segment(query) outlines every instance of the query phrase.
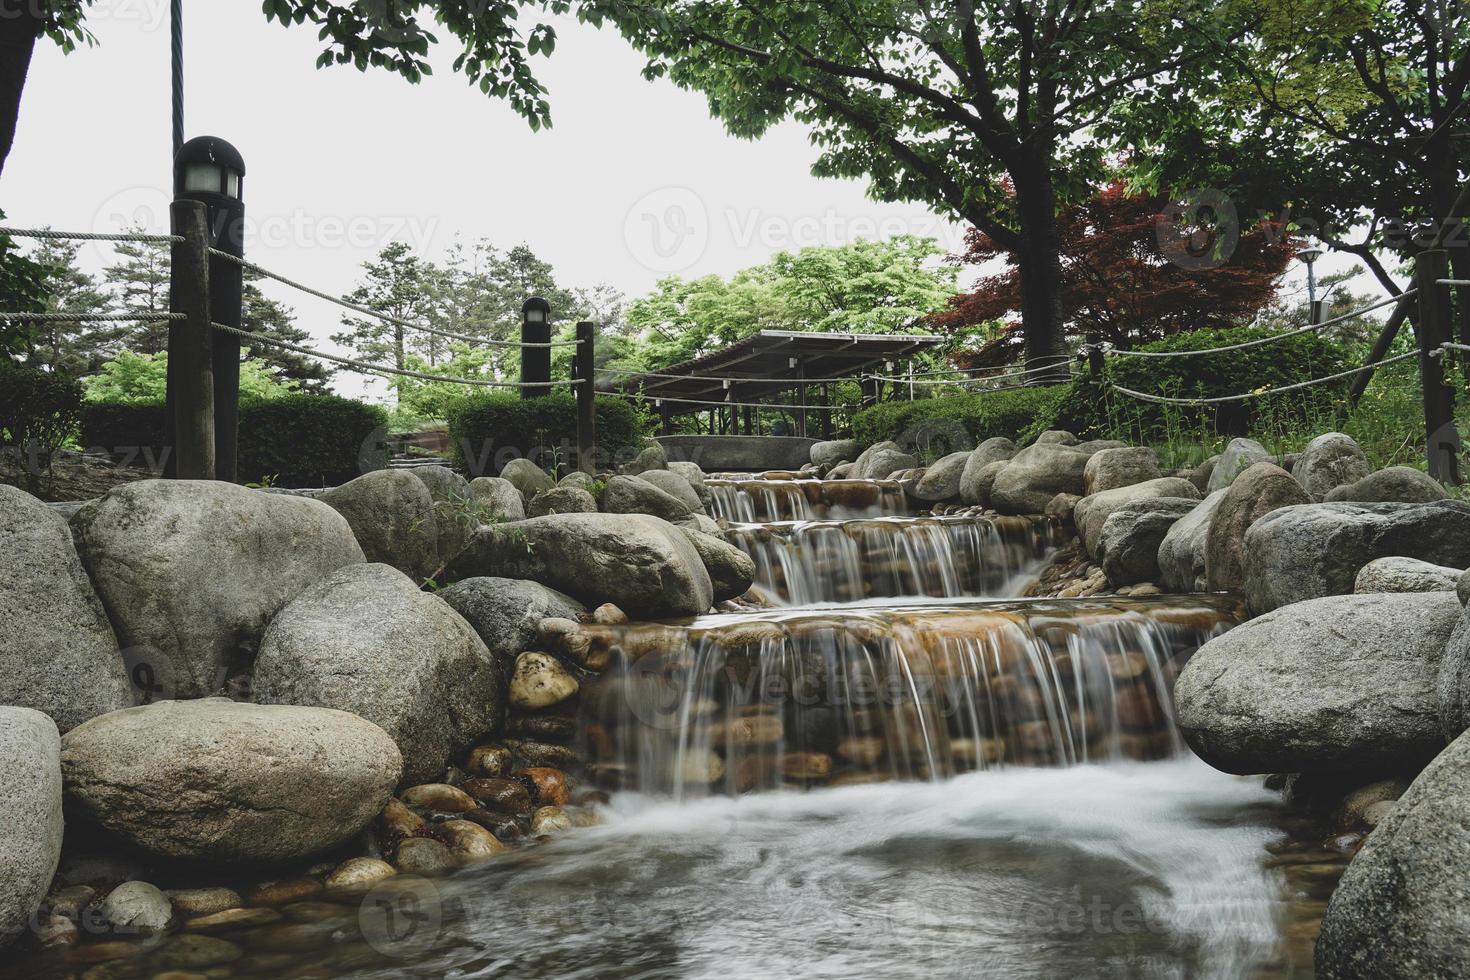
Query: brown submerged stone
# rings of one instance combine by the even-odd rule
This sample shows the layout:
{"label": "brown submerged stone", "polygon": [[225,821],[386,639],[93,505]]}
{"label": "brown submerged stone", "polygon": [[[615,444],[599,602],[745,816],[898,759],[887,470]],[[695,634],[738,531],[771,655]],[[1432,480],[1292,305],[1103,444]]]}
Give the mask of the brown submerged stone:
{"label": "brown submerged stone", "polygon": [[384,834],[392,843],[403,837],[411,837],[423,832],[426,826],[424,820],[408,808],[404,803],[397,799],[389,801],[380,815],[379,821]]}
{"label": "brown submerged stone", "polygon": [[532,791],[520,780],[504,778],[479,778],[467,780],[464,786],[465,790],[480,803],[482,808],[495,813],[516,815],[529,813],[533,807]]}
{"label": "brown submerged stone", "polygon": [[311,878],[298,877],[263,883],[245,893],[244,898],[251,906],[273,906],[287,904],[318,893],[324,889],[321,882]]}
{"label": "brown submerged stone", "polygon": [[788,779],[802,781],[812,781],[825,779],[831,775],[833,764],[831,756],[824,753],[806,752],[782,753],[779,762],[782,775]]}
{"label": "brown submerged stone", "polygon": [[509,749],[498,745],[483,745],[472,748],[465,766],[466,771],[470,776],[493,777],[508,777],[514,768],[513,757]]}
{"label": "brown submerged stone", "polygon": [[425,811],[443,813],[461,813],[475,807],[475,802],[467,793],[456,787],[441,783],[419,784],[400,793],[399,799],[407,806],[417,811]]}
{"label": "brown submerged stone", "polygon": [[470,864],[492,858],[509,850],[494,834],[476,823],[466,820],[453,820],[439,825],[436,830],[446,843],[453,854],[461,863]]}
{"label": "brown submerged stone", "polygon": [[235,929],[248,928],[271,924],[281,919],[281,914],[273,908],[234,908],[206,914],[188,920],[182,925],[185,932],[209,933],[223,932]]}
{"label": "brown submerged stone", "polygon": [[516,714],[508,719],[505,730],[506,734],[535,742],[550,743],[568,743],[576,740],[579,730],[578,720],[573,716],[556,714]]}
{"label": "brown submerged stone", "polygon": [[568,746],[521,739],[506,739],[505,744],[512,752],[516,759],[529,768],[551,768],[565,770],[579,769],[583,761],[579,753],[573,748]]}
{"label": "brown submerged stone", "polygon": [[533,802],[541,806],[561,806],[569,802],[570,790],[565,772],[552,767],[527,767],[517,771],[514,776],[522,781],[532,795]]}

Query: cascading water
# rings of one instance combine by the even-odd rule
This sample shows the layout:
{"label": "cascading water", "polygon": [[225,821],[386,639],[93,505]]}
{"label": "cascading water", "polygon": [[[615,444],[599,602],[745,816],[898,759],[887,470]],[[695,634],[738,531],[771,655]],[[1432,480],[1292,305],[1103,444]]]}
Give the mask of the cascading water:
{"label": "cascading water", "polygon": [[803,479],[774,480],[764,479],[715,479],[706,482],[713,498],[712,517],[740,523],[869,518],[903,515],[908,509],[901,487],[896,481],[850,480],[827,481]]}
{"label": "cascading water", "polygon": [[600,629],[593,639],[627,666],[606,676],[585,698],[589,752],[597,776],[613,785],[680,797],[897,779],[942,779],[970,769],[1165,758],[1180,751],[1169,705],[1173,680],[1183,658],[1242,615],[1235,601],[1217,596],[1185,599],[1009,603],[908,600],[898,607],[835,607],[701,618],[686,626],[644,624]]}

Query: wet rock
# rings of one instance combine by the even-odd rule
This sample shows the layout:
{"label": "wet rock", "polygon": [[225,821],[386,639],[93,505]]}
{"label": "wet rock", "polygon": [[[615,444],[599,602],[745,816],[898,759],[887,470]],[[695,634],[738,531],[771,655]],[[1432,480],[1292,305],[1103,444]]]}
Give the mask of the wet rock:
{"label": "wet rock", "polygon": [[530,740],[507,738],[505,743],[512,751],[515,757],[524,767],[537,768],[548,768],[565,770],[581,768],[582,758],[575,748],[565,745],[538,742]]}
{"label": "wet rock", "polygon": [[454,858],[461,864],[478,863],[506,852],[510,849],[489,831],[475,823],[465,820],[454,820],[441,824],[435,829],[447,843]]}
{"label": "wet rock", "polygon": [[536,835],[548,835],[572,829],[575,825],[573,819],[560,806],[546,806],[539,809],[532,815],[531,832]]}
{"label": "wet rock", "polygon": [[603,509],[610,514],[644,514],[670,521],[683,519],[693,512],[684,502],[652,484],[634,476],[617,476],[609,480],[603,496]]}
{"label": "wet rock", "polygon": [[515,815],[529,813],[533,806],[531,791],[526,785],[516,779],[480,777],[467,780],[463,788],[485,809],[495,813]]}
{"label": "wet rock", "polygon": [[319,708],[256,705],[209,699],[189,702],[167,702],[110,713],[71,730],[62,740],[61,763],[69,806],[108,831],[145,850],[164,857],[225,862],[279,862],[298,859],[345,842],[368,824],[389,799],[400,777],[401,760],[391,739],[378,726],[344,712]]}
{"label": "wet rock", "polygon": [[1113,585],[1121,586],[1153,581],[1160,577],[1158,558],[1161,545],[1170,529],[1200,505],[1198,499],[1188,498],[1160,497],[1154,499],[1130,501],[1112,511],[1103,523],[1097,545],[1099,558],[1105,575]]}
{"label": "wet rock", "polygon": [[1200,757],[1222,771],[1238,773],[1370,773],[1399,771],[1424,762],[1444,745],[1434,685],[1447,640],[1462,612],[1455,598],[1444,593],[1379,594],[1319,598],[1287,606],[1242,624],[1203,645],[1183,669],[1175,688],[1176,714],[1184,738]]}
{"label": "wet rock", "polygon": [[6,626],[0,630],[0,703],[35,709],[49,716],[63,733],[89,718],[133,704],[133,693],[111,624],[74,548],[68,524],[37,499],[13,487],[0,484],[0,619]]}
{"label": "wet rock", "polygon": [[[575,741],[580,733],[580,726],[577,719],[571,715],[549,714],[513,715],[507,720],[505,731],[509,742],[520,740],[539,741],[553,743],[569,743]],[[561,748],[554,744],[551,748]]]}
{"label": "wet rock", "polygon": [[495,657],[508,681],[518,654],[538,646],[540,622],[548,618],[577,619],[584,611],[583,605],[568,595],[535,582],[510,578],[475,577],[464,579],[436,594],[469,623]]}
{"label": "wet rock", "polygon": [[613,601],[635,618],[645,619],[704,614],[713,603],[713,588],[703,560],[683,531],[657,519],[641,515],[597,514],[564,514],[531,519],[511,525],[483,528],[452,570],[459,579],[491,571],[508,577],[530,579],[592,603]]}
{"label": "wet rock", "polygon": [[877,764],[886,752],[886,743],[883,738],[874,736],[852,736],[842,740],[836,747],[836,756],[861,767],[871,767]]}
{"label": "wet rock", "polygon": [[1365,454],[1352,438],[1342,433],[1332,432],[1317,437],[1309,443],[1291,469],[1292,475],[1304,487],[1314,500],[1321,501],[1335,488],[1356,482],[1368,476],[1373,470]]}
{"label": "wet rock", "polygon": [[785,734],[785,727],[781,718],[773,713],[727,719],[710,725],[708,743],[715,748],[765,746],[780,744]]}
{"label": "wet rock", "polygon": [[383,728],[402,751],[405,782],[428,782],[442,772],[450,757],[471,747],[479,737],[495,729],[502,712],[504,682],[497,663],[471,626],[438,596],[420,591],[410,579],[388,566],[377,564],[344,567],[282,609],[263,637],[254,675],[254,698],[258,703],[312,705],[347,710]]}
{"label": "wet rock", "polygon": [[1470,563],[1470,503],[1446,500],[1416,504],[1394,503],[1326,503],[1288,507],[1273,512],[1251,526],[1245,536],[1244,590],[1253,611],[1263,611],[1317,596],[1351,594],[1359,571],[1374,558],[1393,556],[1413,557],[1431,563],[1456,566]]}
{"label": "wet rock", "polygon": [[779,760],[780,770],[784,778],[795,781],[816,781],[825,779],[832,774],[832,759],[829,754],[814,752],[788,752],[781,755]]}
{"label": "wet rock", "polygon": [[390,841],[423,833],[426,827],[424,819],[412,811],[403,803],[395,798],[387,802],[379,815],[379,822],[384,834]]}
{"label": "wet rock", "polygon": [[234,943],[213,936],[194,934],[177,935],[166,941],[151,957],[153,966],[165,969],[183,970],[188,969],[199,970],[234,962],[243,956],[243,951]]}
{"label": "wet rock", "polygon": [[243,899],[239,893],[232,889],[223,887],[206,887],[204,888],[174,889],[167,890],[166,894],[174,907],[180,914],[192,917],[203,916],[243,906]]}
{"label": "wet rock", "polygon": [[650,470],[638,475],[638,478],[662,491],[680,502],[690,514],[704,513],[706,509],[705,503],[688,478],[669,470]]}
{"label": "wet rock", "polygon": [[527,510],[527,516],[536,517],[560,513],[598,513],[598,503],[591,493],[583,489],[572,486],[557,486],[537,494],[531,501]]}
{"label": "wet rock", "polygon": [[441,783],[431,783],[411,787],[399,793],[399,799],[410,808],[421,812],[458,813],[473,809],[476,804],[474,799],[465,791],[454,786]]}
{"label": "wet rock", "polygon": [[526,501],[533,499],[537,494],[550,489],[555,485],[555,481],[543,470],[529,459],[518,458],[508,461],[501,471],[499,478],[508,482],[515,487]]}
{"label": "wet rock", "polygon": [[[1109,516],[1126,505],[1165,498],[1177,498],[1198,501],[1198,492],[1188,480],[1172,477],[1166,477],[1089,495],[1079,501],[1074,509],[1073,518],[1085,551],[1090,556],[1100,558],[1099,546],[1103,527]],[[1179,513],[1177,504],[1160,505],[1158,509]]]}
{"label": "wet rock", "polygon": [[370,472],[336,488],[325,491],[318,499],[330,506],[347,520],[367,560],[392,565],[417,581],[422,581],[434,573],[441,565],[438,530],[434,515],[434,501],[427,486],[407,470],[383,469]]}
{"label": "wet rock", "polygon": [[981,472],[992,464],[1003,463],[1014,457],[1019,450],[1011,439],[1003,437],[993,437],[984,441],[970,453],[960,478],[960,499],[964,504],[975,505],[988,503],[993,480],[1000,467],[991,470],[989,482],[981,483]]}
{"label": "wet rock", "polygon": [[172,906],[166,895],[154,885],[146,881],[134,880],[119,885],[106,895],[99,907],[99,913],[102,919],[115,929],[125,931],[155,932],[164,930],[173,918]]}
{"label": "wet rock", "polygon": [[1406,466],[1395,466],[1374,472],[1355,482],[1335,487],[1327,493],[1324,499],[1330,502],[1426,502],[1445,499],[1449,496],[1444,487],[1425,472]]}
{"label": "wet rock", "polygon": [[1343,875],[1329,903],[1316,946],[1315,971],[1325,980],[1411,980],[1470,976],[1470,947],[1465,941],[1465,882],[1470,876],[1470,836],[1464,832],[1465,813],[1470,812],[1470,736],[1461,735],[1429,764],[1367,839]]}
{"label": "wet rock", "polygon": [[697,531],[682,529],[701,558],[712,583],[714,601],[722,601],[737,598],[748,591],[754,582],[755,566],[753,559],[743,551],[720,538]]}
{"label": "wet rock", "polygon": [[1402,557],[1385,557],[1370,561],[1360,569],[1356,577],[1353,591],[1357,593],[1382,592],[1422,592],[1455,591],[1463,570]]}
{"label": "wet rock", "polygon": [[895,472],[916,468],[919,462],[915,456],[899,447],[896,443],[886,442],[877,444],[864,451],[857,459],[851,472],[851,476],[861,479],[885,479]]}
{"label": "wet rock", "polygon": [[1205,557],[1209,528],[1217,507],[1224,498],[1224,488],[1211,493],[1188,513],[1171,525],[1159,547],[1157,559],[1161,582],[1168,591],[1180,593],[1203,591],[1207,588]]}
{"label": "wet rock", "polygon": [[517,771],[514,775],[531,791],[533,803],[543,806],[562,806],[569,802],[570,790],[565,773],[558,769],[547,767],[529,767]]}
{"label": "wet rock", "polygon": [[326,879],[324,884],[327,890],[341,890],[369,888],[377,883],[395,875],[396,871],[391,865],[381,859],[369,857],[355,857],[342,862]]}
{"label": "wet rock", "polygon": [[439,876],[449,874],[460,864],[449,847],[440,841],[428,838],[412,838],[402,842],[399,846],[395,859],[397,870],[402,874],[408,875]]}
{"label": "wet rock", "polygon": [[1205,552],[1206,581],[1209,591],[1240,591],[1245,584],[1245,534],[1256,521],[1278,508],[1310,502],[1310,496],[1286,471],[1268,462],[1254,463],[1233,480],[1215,510],[1206,535]]}
{"label": "wet rock", "polygon": [[1085,468],[1090,454],[1077,448],[1054,442],[1040,442],[1021,451],[1001,467],[995,476],[990,495],[991,506],[1005,514],[1026,514],[1041,513],[1050,501],[1059,493],[1083,494],[1085,490]]}
{"label": "wet rock", "polygon": [[5,858],[0,864],[0,948],[21,935],[46,894],[59,861],[63,833],[62,780],[59,758],[59,735],[54,721],[38,711],[22,707],[0,707],[0,852]]}
{"label": "wet rock", "polygon": [[613,603],[604,603],[591,612],[591,622],[604,625],[621,625],[629,622],[629,616]]}
{"label": "wet rock", "polygon": [[72,525],[79,552],[125,648],[138,649],[140,660],[157,680],[159,698],[197,698],[220,691],[231,671],[248,661],[268,623],[288,602],[336,570],[365,561],[347,520],[326,504],[308,498],[267,494],[220,482],[148,480],[119,486],[78,514]]}
{"label": "wet rock", "polygon": [[1399,799],[1408,788],[1411,780],[1399,777],[1377,781],[1358,788],[1345,797],[1334,815],[1334,822],[1339,829],[1350,830],[1361,825],[1373,826],[1364,820],[1366,812],[1374,805],[1385,802],[1391,803]]}
{"label": "wet rock", "polygon": [[483,523],[503,523],[525,519],[525,499],[518,488],[508,480],[500,477],[481,477],[470,481],[470,490],[477,506],[479,519]]}
{"label": "wet rock", "polygon": [[579,683],[555,658],[543,653],[525,652],[517,659],[509,687],[509,701],[514,708],[531,711],[549,707],[560,703],[576,695],[579,689]]}
{"label": "wet rock", "polygon": [[1091,455],[1084,469],[1085,496],[1147,482],[1163,477],[1156,452],[1149,447],[1129,447],[1101,450]]}
{"label": "wet rock", "polygon": [[512,755],[509,749],[502,746],[492,745],[476,746],[469,754],[466,769],[472,776],[489,777],[502,777],[509,776],[513,768]]}
{"label": "wet rock", "polygon": [[963,473],[972,455],[970,451],[951,454],[942,458],[928,468],[913,490],[913,496],[919,500],[927,502],[951,501],[959,496]]}
{"label": "wet rock", "polygon": [[79,918],[84,908],[89,905],[97,893],[96,889],[88,885],[74,885],[54,889],[46,896],[43,906],[56,913],[72,919]]}
{"label": "wet rock", "polygon": [[725,776],[725,764],[723,759],[713,751],[694,749],[676,755],[678,756],[671,761],[671,774],[674,782],[692,786],[710,785]]}
{"label": "wet rock", "polygon": [[1083,499],[1080,495],[1066,493],[1059,493],[1046,506],[1044,514],[1057,517],[1065,521],[1073,521],[1076,505]]}
{"label": "wet rock", "polygon": [[1208,492],[1213,493],[1227,487],[1242,473],[1251,466],[1260,462],[1275,462],[1276,457],[1257,441],[1249,438],[1238,437],[1231,440],[1218,458],[1212,470],[1207,486]]}
{"label": "wet rock", "polygon": [[811,447],[810,454],[810,459],[812,463],[820,467],[828,467],[836,464],[844,460],[855,460],[860,452],[860,444],[855,440],[847,439],[818,442]]}
{"label": "wet rock", "polygon": [[183,930],[192,933],[221,933],[273,924],[281,920],[281,914],[274,909],[266,908],[233,908],[191,918],[183,924]]}

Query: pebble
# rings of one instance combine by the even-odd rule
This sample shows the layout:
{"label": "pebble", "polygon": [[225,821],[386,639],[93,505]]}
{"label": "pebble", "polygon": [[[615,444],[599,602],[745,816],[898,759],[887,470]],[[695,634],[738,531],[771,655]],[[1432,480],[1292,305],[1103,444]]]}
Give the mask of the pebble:
{"label": "pebble", "polygon": [[455,857],[462,863],[473,863],[485,860],[506,852],[510,849],[488,830],[475,823],[465,820],[446,821],[435,829],[444,838]]}
{"label": "pebble", "polygon": [[481,809],[464,814],[465,818],[472,821],[488,830],[502,841],[516,840],[524,836],[527,831],[524,819],[516,815],[496,813]]}
{"label": "pebble", "polygon": [[248,903],[255,906],[273,906],[287,904],[318,893],[323,890],[322,882],[311,878],[299,877],[263,883],[248,891],[245,896]]}
{"label": "pebble", "polygon": [[63,914],[53,912],[40,918],[34,923],[35,937],[42,947],[68,946],[76,943],[80,937],[80,931],[74,918]]}
{"label": "pebble", "polygon": [[692,749],[681,754],[672,761],[673,773],[676,780],[688,784],[700,785],[713,783],[724,776],[726,767],[723,759],[713,751]]}
{"label": "pebble", "polygon": [[96,896],[96,889],[87,885],[75,885],[56,890],[49,894],[46,901],[47,906],[54,912],[72,919],[78,919],[82,909]]}
{"label": "pebble", "polygon": [[234,908],[208,914],[190,919],[184,923],[183,928],[186,932],[203,933],[223,932],[239,928],[247,928],[271,924],[282,918],[279,912],[268,908]]}
{"label": "pebble", "polygon": [[105,941],[78,945],[70,948],[67,953],[68,962],[80,965],[97,964],[139,956],[151,947],[142,943],[119,941]]}
{"label": "pebble", "polygon": [[734,746],[739,747],[778,744],[784,736],[784,725],[780,715],[768,714],[734,718],[710,725],[709,738],[710,744],[717,746]]}
{"label": "pebble", "polygon": [[241,948],[228,941],[207,935],[185,934],[176,936],[164,944],[152,957],[154,965],[167,968],[179,968],[200,969],[231,962],[243,956]]}
{"label": "pebble", "polygon": [[439,841],[427,838],[412,838],[405,841],[399,846],[395,862],[399,873],[432,876],[447,874],[457,866],[457,862],[449,847]]}
{"label": "pebble", "polygon": [[788,779],[804,781],[825,779],[831,775],[833,765],[831,756],[824,753],[807,752],[783,753],[780,758],[780,766],[783,776]]}
{"label": "pebble", "polygon": [[521,781],[502,778],[477,778],[468,780],[464,784],[465,791],[482,805],[483,809],[502,814],[524,814],[532,811],[532,793]]}
{"label": "pebble", "polygon": [[504,777],[510,775],[514,768],[512,753],[506,747],[494,745],[485,745],[472,748],[465,769],[471,776],[492,777]]}
{"label": "pebble", "polygon": [[385,835],[392,839],[414,836],[424,831],[426,825],[422,818],[412,811],[397,798],[389,801],[380,815],[380,822]]}
{"label": "pebble", "polygon": [[621,625],[629,622],[629,617],[621,608],[612,603],[604,603],[591,612],[591,622],[602,625]]}
{"label": "pebble", "polygon": [[575,695],[579,689],[578,681],[551,655],[537,652],[527,652],[521,654],[516,660],[509,687],[509,701],[512,706],[525,710],[538,710],[556,705]]}
{"label": "pebble", "polygon": [[129,881],[118,886],[109,893],[100,906],[100,913],[106,922],[117,928],[147,931],[160,931],[166,928],[172,917],[172,908],[168,897],[157,887],[145,881]]}
{"label": "pebble", "polygon": [[349,911],[341,905],[332,902],[309,900],[282,907],[281,914],[289,922],[299,924],[335,923],[348,917]]}
{"label": "pebble", "polygon": [[886,744],[884,738],[869,736],[855,736],[843,740],[836,746],[836,753],[840,758],[861,766],[870,766],[876,764],[886,751]]}
{"label": "pebble", "polygon": [[518,739],[507,739],[506,744],[523,764],[528,767],[547,767],[565,770],[580,768],[582,761],[580,754],[574,749],[568,746]]}
{"label": "pebble", "polygon": [[176,909],[181,913],[188,916],[200,916],[243,906],[243,900],[240,894],[232,889],[221,887],[186,889],[170,889],[165,892]]}
{"label": "pebble", "polygon": [[471,796],[459,788],[441,783],[434,783],[415,786],[403,791],[399,797],[405,805],[417,811],[428,811],[444,813],[461,813],[474,808],[476,804]]}
{"label": "pebble", "polygon": [[573,819],[558,806],[545,806],[538,809],[532,817],[532,833],[538,835],[548,835],[572,829],[574,825]]}
{"label": "pebble", "polygon": [[394,876],[396,872],[392,866],[381,859],[369,857],[354,857],[337,866],[326,879],[325,886],[327,890],[355,889],[372,886],[378,882]]}
{"label": "pebble", "polygon": [[508,719],[506,726],[506,734],[540,742],[566,743],[575,741],[579,733],[579,722],[574,716],[534,714],[532,715],[515,715]]}
{"label": "pebble", "polygon": [[529,767],[517,771],[515,775],[532,790],[533,803],[543,806],[560,806],[569,802],[570,792],[565,773],[558,769],[547,767]]}

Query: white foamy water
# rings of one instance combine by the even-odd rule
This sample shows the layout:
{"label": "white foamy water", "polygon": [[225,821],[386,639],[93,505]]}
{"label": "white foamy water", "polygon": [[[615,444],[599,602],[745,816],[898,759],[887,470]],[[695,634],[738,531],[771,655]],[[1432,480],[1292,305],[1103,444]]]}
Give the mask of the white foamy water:
{"label": "white foamy water", "polygon": [[1254,781],[1225,776],[1192,760],[973,773],[942,784],[897,783],[673,803],[632,796],[617,798],[606,823],[441,883],[446,929],[434,952],[402,967],[452,977],[529,976],[742,978],[747,977],[1242,977],[1271,960],[1277,942],[1278,886],[1262,865],[1277,799]]}

